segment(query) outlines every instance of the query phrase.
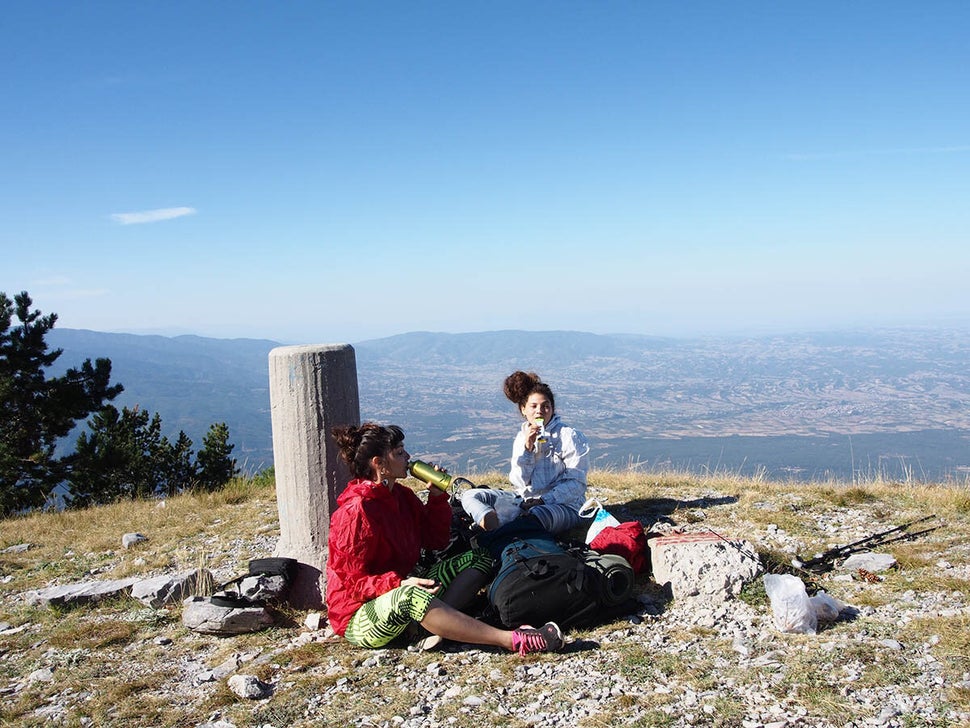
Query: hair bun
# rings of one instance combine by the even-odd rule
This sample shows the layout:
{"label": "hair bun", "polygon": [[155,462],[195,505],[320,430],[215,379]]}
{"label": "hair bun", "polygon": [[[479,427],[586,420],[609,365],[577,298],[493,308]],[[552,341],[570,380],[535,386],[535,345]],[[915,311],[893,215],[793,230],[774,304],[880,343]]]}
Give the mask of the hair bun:
{"label": "hair bun", "polygon": [[519,370],[509,375],[505,380],[503,388],[505,395],[509,400],[519,406],[521,406],[531,393],[536,391],[542,388],[543,391],[548,390],[548,386],[544,384],[539,376],[534,372],[527,372]]}

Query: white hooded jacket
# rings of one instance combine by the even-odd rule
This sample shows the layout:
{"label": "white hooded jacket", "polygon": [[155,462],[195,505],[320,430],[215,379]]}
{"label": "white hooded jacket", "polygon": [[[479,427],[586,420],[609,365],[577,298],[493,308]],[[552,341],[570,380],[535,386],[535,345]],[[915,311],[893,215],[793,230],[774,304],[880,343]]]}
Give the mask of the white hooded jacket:
{"label": "white hooded jacket", "polygon": [[518,494],[524,498],[542,498],[546,504],[563,504],[578,510],[586,500],[589,445],[584,435],[576,429],[564,425],[557,413],[546,426],[547,438],[545,442],[536,442],[536,452],[526,451],[525,445],[529,424],[524,423],[515,437],[509,477]]}

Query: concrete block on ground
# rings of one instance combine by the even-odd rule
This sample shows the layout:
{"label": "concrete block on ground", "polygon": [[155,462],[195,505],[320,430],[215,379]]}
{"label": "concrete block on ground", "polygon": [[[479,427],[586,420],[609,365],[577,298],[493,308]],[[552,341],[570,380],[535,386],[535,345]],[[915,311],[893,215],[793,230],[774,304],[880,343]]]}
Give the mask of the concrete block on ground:
{"label": "concrete block on ground", "polygon": [[755,547],[750,542],[739,539],[729,539],[709,531],[695,533],[675,534],[651,539],[651,548],[653,576],[658,585],[669,584],[674,598],[704,597],[716,601],[723,601],[739,594],[744,584],[758,577],[763,569]]}

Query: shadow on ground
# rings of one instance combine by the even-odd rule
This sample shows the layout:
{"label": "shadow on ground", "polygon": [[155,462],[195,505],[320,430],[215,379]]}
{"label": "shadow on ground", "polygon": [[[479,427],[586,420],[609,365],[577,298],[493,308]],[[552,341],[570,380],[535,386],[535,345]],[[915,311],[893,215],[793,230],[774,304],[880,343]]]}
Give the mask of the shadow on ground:
{"label": "shadow on ground", "polygon": [[638,520],[648,529],[656,523],[667,523],[676,525],[671,516],[676,513],[733,504],[738,501],[738,496],[721,496],[715,497],[686,500],[670,498],[639,498],[613,505],[608,508],[619,520]]}

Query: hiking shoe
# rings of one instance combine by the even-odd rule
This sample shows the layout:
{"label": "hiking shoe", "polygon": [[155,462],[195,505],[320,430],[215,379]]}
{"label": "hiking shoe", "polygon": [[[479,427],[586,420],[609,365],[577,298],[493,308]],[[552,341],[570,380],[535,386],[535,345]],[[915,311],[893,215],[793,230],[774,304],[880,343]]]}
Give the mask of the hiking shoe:
{"label": "hiking shoe", "polygon": [[441,636],[433,634],[424,628],[418,623],[412,622],[408,627],[403,636],[407,643],[409,652],[423,652],[432,650],[439,646],[444,640]]}
{"label": "hiking shoe", "polygon": [[555,652],[560,650],[563,645],[562,633],[558,625],[553,622],[548,622],[538,629],[525,625],[513,631],[512,636],[513,650],[523,656],[527,654],[538,652]]}
{"label": "hiking shoe", "polygon": [[444,638],[438,635],[432,634],[415,642],[413,646],[416,651],[423,652],[432,650],[439,646],[444,640]]}

